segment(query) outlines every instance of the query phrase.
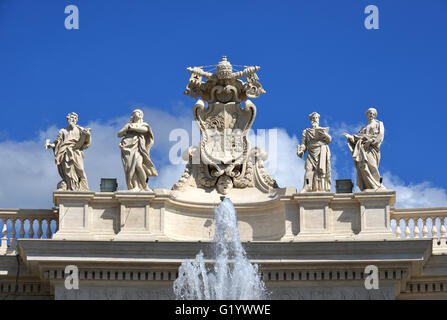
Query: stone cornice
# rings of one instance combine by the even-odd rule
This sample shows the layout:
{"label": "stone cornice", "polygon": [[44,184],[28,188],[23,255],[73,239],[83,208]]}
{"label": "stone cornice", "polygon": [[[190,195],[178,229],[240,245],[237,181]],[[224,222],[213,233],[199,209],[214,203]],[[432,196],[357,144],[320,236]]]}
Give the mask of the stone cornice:
{"label": "stone cornice", "polygon": [[[343,264],[394,262],[408,262],[420,264],[430,256],[431,250],[431,240],[416,240],[402,241],[397,240],[393,241],[361,241],[313,242],[250,242],[244,244],[248,257],[255,263],[316,263],[321,265],[338,263]],[[207,252],[212,244],[208,242],[185,242],[177,241],[173,242],[125,241],[74,241],[52,240],[38,240],[24,239],[18,241],[18,250],[24,261],[71,261],[88,262],[145,263],[179,263],[185,259],[191,259],[201,250]]]}

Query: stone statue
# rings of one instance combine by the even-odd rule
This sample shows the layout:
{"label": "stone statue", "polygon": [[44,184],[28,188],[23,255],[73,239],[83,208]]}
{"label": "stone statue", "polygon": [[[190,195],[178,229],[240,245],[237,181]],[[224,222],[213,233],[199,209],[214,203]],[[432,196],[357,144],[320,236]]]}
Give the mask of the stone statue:
{"label": "stone statue", "polygon": [[84,154],[83,150],[87,149],[91,143],[91,128],[84,128],[77,125],[78,119],[78,115],[73,112],[66,116],[68,127],[60,130],[57,138],[51,144],[49,139],[46,140],[46,149],[53,149],[55,157],[55,161],[60,175],[62,179],[58,185],[58,190],[84,191],[88,191],[89,189],[83,162]]}
{"label": "stone statue", "polygon": [[[198,99],[193,109],[194,117],[199,127],[202,136],[200,147],[190,147],[184,155],[184,160],[188,161],[184,174],[178,182],[173,186],[174,191],[189,188],[202,188],[208,191],[216,190],[222,194],[226,194],[233,188],[256,188],[266,193],[277,186],[275,181],[265,172],[263,161],[267,159],[267,154],[258,148],[251,148],[248,139],[248,133],[254,121],[256,114],[256,106],[247,97],[255,98],[265,93],[256,74],[260,67],[250,66],[244,66],[242,71],[233,72],[233,67],[224,55],[217,65],[207,67],[216,67],[216,74],[206,72],[202,67],[186,68],[191,74],[185,94]],[[242,81],[242,77],[246,77],[246,82]],[[207,79],[204,83],[201,78]],[[205,101],[209,104],[206,108]],[[241,107],[243,100],[245,105]]]}
{"label": "stone statue", "polygon": [[303,130],[301,144],[297,146],[297,154],[301,159],[306,151],[308,152],[305,162],[305,171],[304,186],[301,192],[322,191],[330,191],[331,181],[331,175],[330,150],[328,145],[331,141],[331,137],[328,132],[330,128],[326,127],[320,127],[319,122],[320,116],[316,111],[309,115],[309,118],[313,127]]}
{"label": "stone statue", "polygon": [[366,112],[366,116],[368,119],[368,124],[361,129],[357,135],[351,135],[346,133],[342,134],[347,138],[347,142],[355,164],[357,172],[357,185],[361,191],[368,191],[387,190],[382,184],[380,174],[378,169],[380,160],[380,146],[384,138],[384,127],[383,123],[377,120],[377,110],[374,108],[369,108]]}
{"label": "stone statue", "polygon": [[143,122],[143,112],[137,108],[133,112],[129,122],[119,131],[118,136],[123,138],[120,144],[121,154],[122,161],[125,173],[127,186],[130,191],[150,191],[148,184],[148,180],[150,176],[158,176],[158,173],[150,158],[150,150],[154,142],[154,136],[150,126],[147,123]]}

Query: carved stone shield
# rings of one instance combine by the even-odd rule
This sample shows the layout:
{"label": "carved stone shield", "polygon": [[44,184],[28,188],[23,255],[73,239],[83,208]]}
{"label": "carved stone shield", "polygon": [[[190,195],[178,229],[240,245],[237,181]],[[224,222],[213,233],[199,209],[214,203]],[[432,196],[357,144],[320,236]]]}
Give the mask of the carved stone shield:
{"label": "carved stone shield", "polygon": [[202,135],[201,148],[201,158],[203,163],[210,165],[225,165],[237,163],[242,164],[246,160],[249,148],[249,144],[247,136],[256,115],[256,108],[251,102],[247,101],[243,110],[238,103],[232,102],[224,104],[219,102],[210,104],[205,110],[203,102],[197,103],[194,109],[194,116],[199,126]]}

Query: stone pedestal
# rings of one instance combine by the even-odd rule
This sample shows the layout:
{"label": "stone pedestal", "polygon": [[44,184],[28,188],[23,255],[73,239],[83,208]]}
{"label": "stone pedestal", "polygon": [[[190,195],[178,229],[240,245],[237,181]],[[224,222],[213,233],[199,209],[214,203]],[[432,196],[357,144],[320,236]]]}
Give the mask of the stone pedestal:
{"label": "stone pedestal", "polygon": [[362,240],[383,240],[394,239],[390,226],[390,208],[395,204],[395,191],[382,191],[380,192],[370,192],[348,193],[337,194],[326,192],[318,192],[300,193],[293,196],[293,200],[298,202],[299,210],[295,218],[299,221],[299,230],[293,240],[302,241],[343,240],[353,240],[357,239]]}
{"label": "stone pedestal", "polygon": [[391,233],[390,219],[390,208],[394,205],[396,196],[395,191],[383,191],[381,192],[365,192],[355,193],[354,197],[360,204],[360,232],[357,236],[358,238],[367,239],[392,239],[396,237]]}
{"label": "stone pedestal", "polygon": [[115,194],[115,198],[119,203],[119,232],[114,239],[119,240],[154,240],[154,237],[151,235],[149,226],[151,206],[151,202],[155,197],[155,192],[142,192],[120,191]]}
{"label": "stone pedestal", "polygon": [[330,211],[329,203],[333,199],[334,195],[333,193],[323,192],[318,192],[314,193],[301,193],[293,197],[299,202],[299,231],[297,239],[315,239],[317,238],[324,239],[328,237],[330,233],[329,225]]}
{"label": "stone pedestal", "polygon": [[92,222],[91,209],[89,205],[90,200],[94,197],[95,193],[93,192],[83,192],[61,191],[53,193],[53,200],[55,205],[59,207],[59,225],[58,230],[53,237],[55,239],[65,239],[69,240],[90,239],[92,238]]}

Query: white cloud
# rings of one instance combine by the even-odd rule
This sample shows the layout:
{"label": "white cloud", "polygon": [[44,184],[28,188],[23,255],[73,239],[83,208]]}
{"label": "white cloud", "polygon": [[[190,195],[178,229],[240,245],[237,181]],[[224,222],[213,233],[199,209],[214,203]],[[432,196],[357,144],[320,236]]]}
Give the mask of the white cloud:
{"label": "white cloud", "polygon": [[331,144],[337,146],[335,147],[342,148],[345,152],[349,152],[349,150],[346,145],[346,139],[343,135],[343,133],[353,134],[357,134],[359,131],[364,125],[364,124],[357,123],[359,124],[348,124],[344,122],[340,122],[342,123],[336,123],[330,128],[330,132],[332,139],[332,140]]}
{"label": "white cloud", "polygon": [[149,184],[152,189],[157,188],[163,188],[170,189],[180,178],[184,172],[186,163],[187,162],[175,165],[171,164],[167,164],[160,167],[159,176],[150,180]]}
{"label": "white cloud", "polygon": [[386,171],[383,175],[383,184],[389,189],[395,190],[397,199],[396,202],[396,207],[401,208],[433,207],[447,206],[447,194],[445,189],[439,188],[432,186],[430,182],[422,182],[417,184],[409,183],[411,184],[406,184],[398,177]]}
{"label": "white cloud", "polygon": [[[37,139],[19,142],[10,140],[0,142],[0,208],[52,208],[52,193],[60,179],[57,170],[52,152],[44,149],[45,138],[56,138],[58,128],[52,126],[39,133]],[[118,178],[119,189],[126,189],[119,148],[117,133],[128,120],[129,116],[125,116],[109,121],[96,121],[85,124],[80,114],[80,126],[92,127],[92,145],[85,153],[85,166],[90,188],[99,191],[100,178]],[[181,176],[185,167],[184,162],[174,166],[169,160],[169,150],[176,143],[169,140],[169,133],[176,128],[183,128],[191,136],[193,120],[189,112],[178,116],[173,116],[167,112],[141,106],[145,114],[144,118],[152,127],[155,137],[155,142],[151,155],[159,173],[159,177],[151,178],[149,184],[151,188],[170,188]],[[297,137],[288,135],[285,129],[278,128],[276,132],[276,140],[274,131],[267,130],[266,137],[259,133],[250,132],[250,140],[253,146],[255,141],[269,153],[269,159],[266,163],[266,169],[277,182],[280,187],[295,187],[301,191],[304,177],[304,160],[297,157],[296,153]],[[428,181],[416,184],[406,184],[397,177],[388,172],[383,175],[385,187],[397,191],[397,207],[422,207],[447,206],[447,195],[446,190],[433,186]],[[338,176],[336,168],[336,155],[332,150],[332,166],[333,190]],[[342,131],[356,132],[356,128],[343,125],[333,129],[333,136]],[[269,132],[274,133],[269,140]],[[355,177],[355,169],[352,172]]]}
{"label": "white cloud", "polygon": [[[52,193],[60,180],[54,160],[53,152],[44,148],[46,137],[52,140],[57,136],[58,128],[53,125],[40,133],[37,139],[20,142],[8,140],[0,143],[0,208],[52,208]],[[85,124],[80,114],[79,125],[92,128],[92,144],[85,152],[84,163],[90,189],[99,191],[100,178],[118,178],[119,189],[126,189],[124,174],[121,161],[119,145],[120,139],[117,138],[117,133],[128,120],[130,115],[104,122],[95,121]],[[159,176],[150,180],[149,184],[151,188],[159,187],[170,188],[180,177],[184,169],[183,163],[176,166],[168,164],[167,154],[173,143],[169,141],[169,131],[175,128],[183,128],[187,131],[191,131],[192,116],[183,115],[175,117],[166,112],[145,107],[141,107],[145,114],[144,118],[152,127],[155,137],[155,143],[151,153],[154,162],[159,172]]]}
{"label": "white cloud", "polygon": [[[300,158],[297,157],[297,148],[298,140],[296,136],[289,136],[285,130],[281,128],[274,129],[270,129],[266,134],[266,138],[260,134],[254,135],[253,132],[250,136],[250,140],[253,146],[256,140],[258,146],[268,152],[269,158],[265,163],[265,167],[267,171],[277,182],[280,187],[296,187],[299,191],[303,187],[304,175],[304,161]],[[262,142],[263,138],[266,139],[265,148]],[[276,132],[276,140],[275,137],[275,130]]]}
{"label": "white cloud", "polygon": [[0,175],[1,179],[0,186],[0,207],[27,208],[40,208],[51,207],[51,191],[53,186],[55,186],[58,180],[58,175],[53,158],[44,148],[45,137],[50,136],[56,137],[57,133],[56,127],[50,127],[39,135],[37,140],[20,142],[10,141],[0,142]]}
{"label": "white cloud", "polygon": [[[280,187],[296,187],[298,192],[302,189],[304,182],[305,169],[304,168],[306,153],[302,159],[297,156],[297,144],[299,143],[298,139],[295,135],[291,136],[282,128],[268,129],[267,131],[272,132],[273,137],[275,135],[272,131],[276,131],[276,138],[277,142],[275,144],[270,141],[264,145],[262,142],[264,140],[269,141],[268,134],[266,134],[267,138],[260,134],[255,135],[252,131],[249,137],[252,144],[256,141],[258,146],[268,151],[269,157],[268,161],[265,164],[267,171],[277,182]],[[336,155],[331,152],[331,171],[332,181],[331,190],[335,193],[335,180],[338,179],[338,174],[336,168]]]}
{"label": "white cloud", "polygon": [[[92,137],[93,141],[91,146],[86,152],[85,162],[86,172],[89,179],[89,187],[93,190],[99,190],[99,183],[101,178],[118,178],[119,189],[123,190],[127,189],[121,159],[119,145],[120,139],[117,138],[117,133],[130,118],[126,116],[102,124],[98,122],[89,123],[88,126],[92,128]],[[169,133],[176,128],[181,128],[191,133],[192,120],[192,116],[182,115],[175,117],[167,112],[142,106],[140,106],[144,113],[144,120],[149,123],[156,139],[151,151],[151,157],[159,173],[159,177],[153,177],[149,179],[149,186],[152,188],[171,188],[174,183],[181,177],[184,169],[184,164],[174,165],[170,164],[168,158],[169,150],[175,142],[169,142]]]}

